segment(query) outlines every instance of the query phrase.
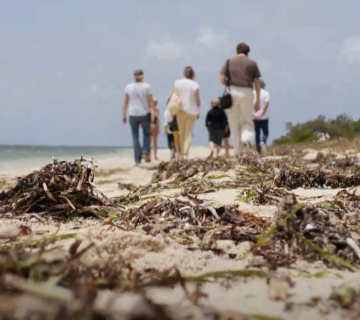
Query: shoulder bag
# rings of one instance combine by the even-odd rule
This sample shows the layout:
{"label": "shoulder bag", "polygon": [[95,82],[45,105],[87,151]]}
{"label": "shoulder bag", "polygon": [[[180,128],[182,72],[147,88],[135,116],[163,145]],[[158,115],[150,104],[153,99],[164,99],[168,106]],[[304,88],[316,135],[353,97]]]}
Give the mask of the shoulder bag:
{"label": "shoulder bag", "polygon": [[[219,98],[221,107],[224,109],[228,109],[231,108],[232,104],[232,97],[230,91],[230,77],[229,65],[230,59],[228,59],[226,65],[225,73],[226,85],[224,89],[223,95]],[[229,92],[227,92],[227,88],[229,91]]]}
{"label": "shoulder bag", "polygon": [[172,95],[167,105],[167,109],[172,116],[174,116],[180,111],[181,107],[181,97],[179,93],[175,90]]}

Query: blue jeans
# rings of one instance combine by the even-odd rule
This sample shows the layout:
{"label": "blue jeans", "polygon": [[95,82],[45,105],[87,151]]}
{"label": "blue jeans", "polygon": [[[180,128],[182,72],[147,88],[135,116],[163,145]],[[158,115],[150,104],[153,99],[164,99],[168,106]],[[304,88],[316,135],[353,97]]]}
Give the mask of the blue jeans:
{"label": "blue jeans", "polygon": [[[146,116],[130,116],[129,119],[130,124],[131,128],[133,144],[134,151],[135,161],[137,164],[141,163],[142,154],[149,154],[150,150],[150,120],[149,115],[144,115]],[[143,146],[141,147],[139,140],[139,127],[140,123],[143,131]]]}
{"label": "blue jeans", "polygon": [[[252,120],[254,121],[255,137],[256,147],[258,152],[260,152],[260,142],[263,142],[265,145],[269,135],[269,129],[268,122],[269,124],[269,119],[263,119],[261,120]],[[261,130],[263,134],[261,138]]]}

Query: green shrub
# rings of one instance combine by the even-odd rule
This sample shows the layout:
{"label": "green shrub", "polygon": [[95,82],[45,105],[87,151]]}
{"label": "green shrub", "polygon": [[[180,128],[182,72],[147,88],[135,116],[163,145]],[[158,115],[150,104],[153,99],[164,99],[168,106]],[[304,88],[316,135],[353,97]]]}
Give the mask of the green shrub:
{"label": "green shrub", "polygon": [[304,143],[311,142],[314,140],[316,140],[316,136],[314,134],[312,129],[305,129],[305,130],[300,132],[296,132],[292,137],[291,140],[295,142],[296,143]]}
{"label": "green shrub", "polygon": [[317,138],[315,134],[316,131],[321,132],[328,133],[331,138],[336,138],[340,137],[351,138],[355,137],[355,135],[360,133],[360,119],[355,122],[352,118],[345,114],[341,114],[334,119],[328,119],[323,115],[318,116],[316,119],[310,120],[303,123],[299,123],[294,125],[290,122],[286,123],[286,129],[287,133],[279,138],[273,141],[273,145],[280,145],[294,143],[307,143],[316,140]]}

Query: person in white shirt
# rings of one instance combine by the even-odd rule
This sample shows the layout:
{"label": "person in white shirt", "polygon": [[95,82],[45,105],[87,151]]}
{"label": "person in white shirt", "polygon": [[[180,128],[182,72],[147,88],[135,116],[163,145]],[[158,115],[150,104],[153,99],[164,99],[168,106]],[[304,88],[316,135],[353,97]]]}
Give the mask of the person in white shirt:
{"label": "person in white shirt", "polygon": [[[266,154],[266,142],[268,138],[269,134],[269,118],[267,114],[268,108],[270,101],[270,96],[269,92],[265,90],[265,82],[260,79],[260,84],[261,86],[259,98],[259,110],[254,112],[254,120],[255,137],[256,147],[259,154]],[[261,135],[261,130],[262,132],[262,138]],[[255,105],[255,100],[254,103]]]}
{"label": "person in white shirt", "polygon": [[179,131],[179,138],[180,152],[182,157],[187,157],[188,155],[191,144],[192,133],[194,128],[195,122],[199,117],[200,100],[200,96],[199,92],[200,88],[198,84],[195,80],[195,73],[192,67],[188,66],[184,68],[184,78],[179,80],[175,80],[173,92],[179,92],[181,99],[181,109],[176,115],[177,123]]}
{"label": "person in white shirt", "polygon": [[[127,119],[126,115],[128,110],[129,116],[129,122],[131,128],[135,160],[136,164],[140,164],[143,156],[146,162],[150,162],[150,135],[151,109],[155,110],[155,106],[149,84],[143,82],[144,76],[144,72],[140,69],[136,69],[133,75],[135,81],[126,86],[123,108],[123,116],[122,120],[125,125],[127,123]],[[143,136],[143,144],[141,148],[139,140],[139,127],[142,126]]]}

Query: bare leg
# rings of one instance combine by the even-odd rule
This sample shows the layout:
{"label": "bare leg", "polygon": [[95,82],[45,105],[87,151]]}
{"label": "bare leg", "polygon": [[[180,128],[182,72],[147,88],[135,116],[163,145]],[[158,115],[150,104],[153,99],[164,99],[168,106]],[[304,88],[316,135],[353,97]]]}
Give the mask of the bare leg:
{"label": "bare leg", "polygon": [[212,158],[213,156],[214,151],[215,147],[214,143],[211,141],[209,141],[210,155],[209,154],[208,158]]}
{"label": "bare leg", "polygon": [[154,153],[154,159],[157,160],[158,160],[157,153],[157,141],[158,137],[157,132],[154,132],[153,136],[153,140],[154,148],[153,147]]}
{"label": "bare leg", "polygon": [[228,159],[229,155],[229,142],[228,138],[224,138],[224,143],[225,153],[225,157],[227,157]]}
{"label": "bare leg", "polygon": [[152,132],[150,133],[149,146],[149,157],[151,161],[152,155],[151,157],[152,152],[152,148],[151,148],[153,136],[152,137]]}
{"label": "bare leg", "polygon": [[216,146],[216,157],[218,157],[220,153],[221,150],[221,146]]}
{"label": "bare leg", "polygon": [[177,155],[180,155],[180,150],[179,139],[180,141],[179,137],[179,134],[177,133],[173,133],[174,139],[174,143],[175,151]]}

